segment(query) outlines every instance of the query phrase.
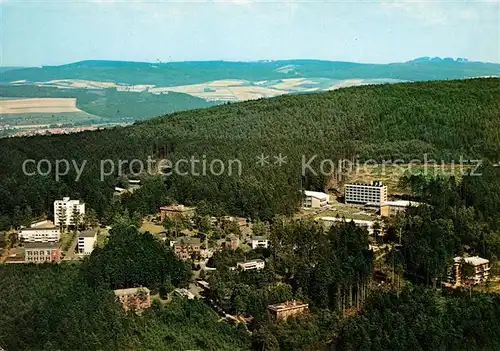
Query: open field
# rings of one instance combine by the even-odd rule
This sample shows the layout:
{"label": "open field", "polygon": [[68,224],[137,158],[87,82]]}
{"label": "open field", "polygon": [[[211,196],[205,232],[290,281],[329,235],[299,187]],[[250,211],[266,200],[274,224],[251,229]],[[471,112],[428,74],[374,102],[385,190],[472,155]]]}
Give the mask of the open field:
{"label": "open field", "polygon": [[[361,165],[352,171],[348,173],[346,178],[344,179],[344,183],[370,183],[376,180],[381,181],[388,186],[389,195],[396,194],[404,194],[406,191],[399,186],[399,179],[405,175],[420,174],[430,177],[434,177],[441,176],[446,177],[455,176],[458,181],[465,170],[470,170],[475,165],[445,164],[400,164],[396,165],[392,164],[365,165]],[[332,181],[330,185],[333,188],[337,188],[338,184]]]}
{"label": "open field", "polygon": [[0,100],[0,114],[15,114],[38,113],[53,113],[76,112],[81,112],[76,106],[76,98],[30,98],[28,99],[22,99]]}

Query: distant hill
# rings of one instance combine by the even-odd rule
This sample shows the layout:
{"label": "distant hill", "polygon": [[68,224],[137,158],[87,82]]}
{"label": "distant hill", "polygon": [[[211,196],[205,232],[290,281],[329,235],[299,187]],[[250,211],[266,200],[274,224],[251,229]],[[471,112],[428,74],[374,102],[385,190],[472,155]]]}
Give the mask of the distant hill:
{"label": "distant hill", "polygon": [[44,82],[52,80],[69,79],[78,79],[114,82],[133,85],[140,84],[149,84],[157,86],[171,86],[201,83],[214,80],[237,79],[252,81],[273,80],[287,78],[304,78],[319,77],[333,79],[374,79],[387,78],[411,81],[454,79],[492,75],[500,75],[500,64],[477,62],[471,62],[461,59],[435,59],[421,58],[409,62],[386,64],[364,64],[348,62],[313,60],[289,60],[246,62],[215,61],[156,63],[89,60],[58,66],[49,66],[9,70],[1,75],[0,82],[5,83],[22,80],[26,80],[30,82]]}

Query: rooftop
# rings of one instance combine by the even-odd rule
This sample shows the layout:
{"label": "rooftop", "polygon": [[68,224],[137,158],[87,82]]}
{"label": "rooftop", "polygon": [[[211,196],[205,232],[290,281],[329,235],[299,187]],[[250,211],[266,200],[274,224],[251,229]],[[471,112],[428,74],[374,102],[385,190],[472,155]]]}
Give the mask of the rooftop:
{"label": "rooftop", "polygon": [[190,211],[194,209],[193,207],[187,207],[183,205],[167,205],[169,206],[164,206],[160,207],[160,211],[166,211],[181,212]]}
{"label": "rooftop", "polygon": [[118,289],[114,290],[114,294],[118,296],[131,295],[137,294],[139,291],[143,291],[147,293],[151,292],[150,291],[147,287],[140,287],[136,288]]}
{"label": "rooftop", "polygon": [[274,304],[268,306],[268,309],[275,311],[281,311],[298,308],[304,307],[308,307],[308,304],[306,304],[301,301],[295,300],[291,300],[293,301],[286,301],[282,303]]}
{"label": "rooftop", "polygon": [[237,262],[237,264],[241,264],[242,265],[246,264],[259,263],[264,263],[264,260],[260,259],[256,259],[252,260],[248,260],[243,262]]}
{"label": "rooftop", "polygon": [[267,240],[269,239],[265,236],[254,236],[250,239],[252,240],[261,241]]}
{"label": "rooftop", "polygon": [[42,225],[38,226],[29,228],[22,228],[21,231],[31,231],[48,230],[59,230],[59,227],[57,227],[53,225],[47,226]]}
{"label": "rooftop", "polygon": [[24,247],[26,248],[24,249],[54,249],[59,248],[59,247],[58,243],[48,243],[37,242],[33,243],[25,243]]}
{"label": "rooftop", "polygon": [[311,191],[305,190],[304,192],[305,196],[310,197],[319,198],[317,199],[324,200],[328,200],[328,194],[321,192]]}
{"label": "rooftop", "polygon": [[175,240],[176,245],[177,244],[192,245],[200,245],[201,243],[200,239],[199,238],[187,237],[182,237]]}
{"label": "rooftop", "polygon": [[380,181],[374,181],[371,183],[355,183],[345,184],[346,188],[348,186],[366,186],[377,187],[381,187],[386,186]]}
{"label": "rooftop", "polygon": [[[478,256],[475,256],[471,257],[463,257],[466,263],[470,264],[474,266],[485,264],[489,263],[489,260],[482,258]],[[462,259],[463,258],[458,256],[454,258],[454,260],[457,264],[458,263],[462,260]]]}
{"label": "rooftop", "polygon": [[97,234],[98,233],[94,230],[88,230],[78,233],[78,237],[95,237]]}

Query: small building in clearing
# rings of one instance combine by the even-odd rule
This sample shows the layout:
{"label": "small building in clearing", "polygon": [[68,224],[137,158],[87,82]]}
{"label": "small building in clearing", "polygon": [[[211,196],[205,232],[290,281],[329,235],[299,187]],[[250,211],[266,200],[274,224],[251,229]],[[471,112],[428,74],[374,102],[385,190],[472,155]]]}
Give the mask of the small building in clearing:
{"label": "small building in clearing", "polygon": [[173,218],[181,216],[187,216],[189,217],[194,215],[195,208],[191,207],[187,207],[183,205],[171,205],[167,206],[164,206],[160,207],[160,217],[161,221],[163,221],[167,218]]}
{"label": "small building in clearing", "polygon": [[308,208],[319,208],[323,207],[327,205],[329,201],[329,195],[325,193],[321,192],[311,191],[306,190],[304,193],[305,197],[304,198],[303,207]]}
{"label": "small building in clearing", "polygon": [[143,310],[148,308],[151,306],[150,293],[149,289],[145,287],[141,287],[137,288],[119,289],[113,291],[117,299],[122,305],[123,309],[126,311],[133,311],[139,313]]}

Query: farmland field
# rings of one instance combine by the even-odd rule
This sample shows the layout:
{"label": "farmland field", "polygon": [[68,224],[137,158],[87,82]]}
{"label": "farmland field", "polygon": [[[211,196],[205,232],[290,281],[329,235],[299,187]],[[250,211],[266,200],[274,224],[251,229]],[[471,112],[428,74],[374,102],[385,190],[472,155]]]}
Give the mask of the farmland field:
{"label": "farmland field", "polygon": [[0,115],[9,114],[43,113],[53,113],[76,112],[81,112],[76,106],[76,98],[26,98],[24,99],[16,99],[0,100]]}

